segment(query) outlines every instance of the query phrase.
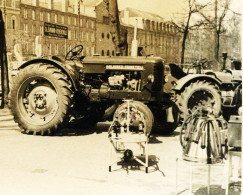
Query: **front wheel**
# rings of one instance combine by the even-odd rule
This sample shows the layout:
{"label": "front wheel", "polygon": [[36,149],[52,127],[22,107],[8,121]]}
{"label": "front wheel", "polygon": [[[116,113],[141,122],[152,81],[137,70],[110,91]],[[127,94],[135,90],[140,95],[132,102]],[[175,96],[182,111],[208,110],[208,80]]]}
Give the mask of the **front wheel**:
{"label": "front wheel", "polygon": [[11,91],[10,98],[10,105],[16,122],[23,128],[26,133],[31,133],[35,134],[48,135],[52,133],[55,133],[62,123],[69,121],[69,112],[71,107],[73,94],[70,82],[65,74],[64,74],[57,68],[51,65],[47,64],[35,64],[26,67],[19,72],[15,79],[15,81]]}
{"label": "front wheel", "polygon": [[119,106],[116,111],[115,111],[113,120],[117,119],[122,126],[126,123],[127,125],[127,123],[132,126],[130,127],[133,128],[137,130],[139,127],[139,123],[142,122],[144,126],[143,130],[145,135],[149,136],[151,132],[154,120],[153,115],[151,111],[146,105],[141,102],[128,100],[129,101],[127,101]]}

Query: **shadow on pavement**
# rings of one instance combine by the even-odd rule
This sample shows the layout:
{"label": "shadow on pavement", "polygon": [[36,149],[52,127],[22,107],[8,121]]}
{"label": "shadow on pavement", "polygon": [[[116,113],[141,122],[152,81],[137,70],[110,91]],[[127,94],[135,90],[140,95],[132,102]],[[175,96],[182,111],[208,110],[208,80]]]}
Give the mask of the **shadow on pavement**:
{"label": "shadow on pavement", "polygon": [[[225,194],[225,189],[222,189],[220,185],[211,185],[210,188],[210,194],[215,195],[220,195]],[[240,186],[239,185],[237,189],[237,186],[230,186],[229,191],[229,195],[239,195],[241,194],[240,190]],[[196,195],[207,195],[207,187],[202,187],[198,189],[193,193]]]}
{"label": "shadow on pavement", "polygon": [[180,133],[181,132],[175,131],[170,134],[161,134],[163,133],[159,134],[153,134],[154,136],[161,137],[175,137],[179,135]]}
{"label": "shadow on pavement", "polygon": [[[129,171],[136,171],[138,170],[145,171],[145,167],[135,160],[133,159],[128,162],[126,162],[123,160],[122,160],[118,162],[117,163],[118,166],[122,166],[118,169],[111,170],[114,171],[118,171],[122,169],[125,170],[129,175]],[[165,176],[164,172],[161,170],[160,169],[158,165],[159,159],[157,156],[153,155],[149,155],[148,158],[149,158],[148,162],[149,166],[148,169],[148,173],[151,173],[157,171],[161,172],[162,175]],[[138,156],[136,157],[144,162],[145,162],[145,156]]]}
{"label": "shadow on pavement", "polygon": [[152,135],[149,137],[149,144],[153,144],[164,143],[162,141],[158,140],[156,136]]}

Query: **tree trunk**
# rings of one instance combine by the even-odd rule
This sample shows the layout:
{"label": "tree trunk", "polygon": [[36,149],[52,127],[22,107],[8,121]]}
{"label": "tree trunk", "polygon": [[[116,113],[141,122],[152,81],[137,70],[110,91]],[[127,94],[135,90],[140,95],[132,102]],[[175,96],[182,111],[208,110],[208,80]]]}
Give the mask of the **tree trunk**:
{"label": "tree trunk", "polygon": [[220,32],[217,31],[217,35],[216,39],[217,37],[216,42],[216,60],[219,61],[219,52],[220,42],[219,38],[220,40]]}
{"label": "tree trunk", "polygon": [[185,31],[183,35],[182,45],[181,58],[181,64],[184,64],[184,60],[185,50],[186,42],[187,34]]}
{"label": "tree trunk", "polygon": [[5,108],[4,107],[7,102],[7,99],[9,91],[9,83],[8,72],[7,55],[6,43],[5,36],[4,22],[2,17],[2,13],[0,9],[0,57],[1,75],[1,81],[2,97],[1,108]]}

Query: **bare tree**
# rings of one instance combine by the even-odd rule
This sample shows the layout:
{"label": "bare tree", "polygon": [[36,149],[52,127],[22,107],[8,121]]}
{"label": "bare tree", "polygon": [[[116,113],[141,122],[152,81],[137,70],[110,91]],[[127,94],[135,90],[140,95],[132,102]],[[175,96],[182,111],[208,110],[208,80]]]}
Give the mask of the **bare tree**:
{"label": "bare tree", "polygon": [[179,32],[183,34],[182,41],[181,60],[181,64],[185,63],[184,62],[184,58],[186,46],[186,41],[190,31],[198,29],[201,26],[205,24],[205,22],[201,20],[195,21],[192,22],[193,16],[202,11],[207,5],[208,4],[203,5],[196,2],[198,1],[194,0],[183,0],[186,2],[187,6],[187,7],[184,12],[185,13],[179,13],[178,15],[181,21],[175,22],[172,21],[174,25],[178,27]]}
{"label": "bare tree", "polygon": [[219,61],[219,57],[220,39],[220,35],[226,31],[226,30],[223,25],[224,20],[228,10],[229,10],[229,7],[231,0],[219,0],[221,1],[215,0],[211,0],[215,2],[212,2],[209,4],[214,5],[214,17],[210,11],[205,12],[205,10],[201,10],[200,13],[200,14],[204,19],[207,24],[214,30],[215,42],[215,60]]}

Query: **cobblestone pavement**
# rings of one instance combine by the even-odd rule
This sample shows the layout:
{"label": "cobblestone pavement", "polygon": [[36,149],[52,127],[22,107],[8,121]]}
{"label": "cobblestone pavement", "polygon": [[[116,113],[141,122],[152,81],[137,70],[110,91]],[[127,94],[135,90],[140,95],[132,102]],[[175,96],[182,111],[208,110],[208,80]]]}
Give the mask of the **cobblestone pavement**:
{"label": "cobblestone pavement", "polygon": [[[109,141],[107,135],[106,129],[94,130],[79,130],[81,127],[75,129],[71,128],[62,130],[57,136],[33,136],[20,133],[18,130],[0,130],[0,194],[14,195],[43,194],[92,194],[117,195],[139,194],[166,195],[175,194],[176,170],[176,158],[181,156],[181,148],[179,142],[179,130],[175,131],[171,136],[152,136],[150,139],[149,149],[150,161],[149,173],[146,174],[143,167],[131,162],[127,163],[119,162],[120,166],[116,166],[112,167],[112,172],[108,172],[109,154]],[[195,168],[193,176],[193,190],[194,194],[206,194],[207,172],[207,167],[203,166]],[[187,163],[181,162],[178,165],[178,190],[179,194],[188,194],[189,171]],[[224,169],[220,166],[216,166],[212,168],[211,194],[223,194],[226,192],[220,187],[224,180]],[[240,194],[236,188],[232,188],[229,194]]]}

